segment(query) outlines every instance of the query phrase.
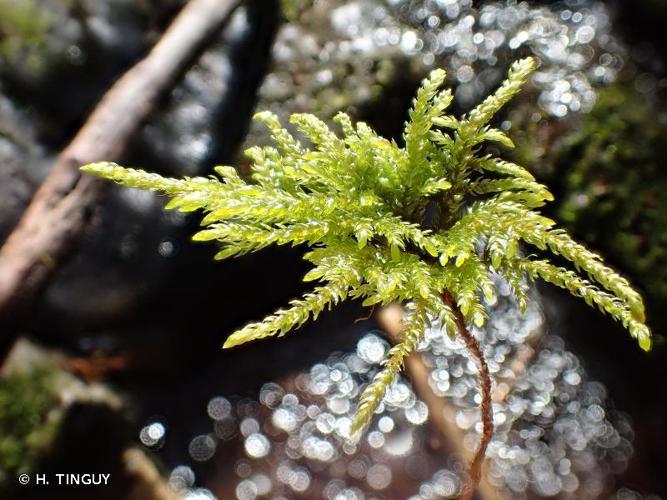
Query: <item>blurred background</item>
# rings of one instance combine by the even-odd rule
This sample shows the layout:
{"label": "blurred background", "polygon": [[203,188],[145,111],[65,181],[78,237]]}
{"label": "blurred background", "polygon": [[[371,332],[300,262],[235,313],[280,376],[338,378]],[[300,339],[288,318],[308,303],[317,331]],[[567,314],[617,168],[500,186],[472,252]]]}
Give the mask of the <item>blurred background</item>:
{"label": "blurred background", "polygon": [[[529,167],[557,196],[546,212],[625,274],[644,294],[655,339],[653,352],[643,353],[617,324],[552,287],[533,285],[529,310],[522,316],[506,290],[489,307],[491,319],[480,335],[501,393],[494,405],[497,431],[491,446],[479,499],[578,499],[655,500],[667,497],[667,356],[665,344],[667,293],[667,81],[665,72],[667,3],[660,0],[615,1],[329,0],[220,0],[230,11],[184,62],[116,157],[119,162],[170,175],[208,175],[218,163],[249,169],[243,149],[269,140],[260,126],[250,123],[255,110],[270,109],[285,121],[292,112],[310,112],[328,120],[340,109],[398,141],[415,88],[432,67],[444,67],[455,90],[455,112],[465,112],[495,88],[514,59],[534,54],[542,62],[529,87],[497,120],[518,147],[504,154]],[[219,346],[233,330],[272,311],[303,291],[301,249],[280,248],[215,264],[213,246],[188,242],[197,221],[162,209],[164,200],[144,192],[111,188],[89,203],[85,228],[27,305],[21,320],[0,322],[3,349],[0,382],[0,499],[110,499],[428,499],[457,497],[466,456],[477,444],[476,378],[462,345],[448,340],[437,327],[428,332],[415,365],[388,393],[382,410],[361,440],[349,441],[347,433],[360,388],[369,380],[390,343],[386,316],[368,317],[359,304],[347,303],[284,339],[223,352]],[[188,2],[203,15],[217,2],[197,0],[0,0],[0,245],[9,237],[36,191],[111,85],[151,51]],[[107,487],[19,486],[19,473],[111,473]]]}

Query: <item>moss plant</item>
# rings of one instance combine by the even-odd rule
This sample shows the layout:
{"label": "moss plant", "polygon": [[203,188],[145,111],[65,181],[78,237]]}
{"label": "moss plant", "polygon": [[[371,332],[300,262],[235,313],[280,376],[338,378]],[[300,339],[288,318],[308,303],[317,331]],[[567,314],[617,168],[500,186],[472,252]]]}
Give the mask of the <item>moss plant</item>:
{"label": "moss plant", "polygon": [[[460,335],[481,367],[483,439],[470,467],[471,487],[477,483],[484,454],[492,432],[490,391],[491,383],[482,352],[468,328],[471,324],[482,326],[487,318],[482,298],[495,295],[491,273],[501,273],[510,284],[520,306],[525,307],[524,277],[539,278],[565,289],[620,321],[645,350],[651,346],[642,299],[629,283],[537,210],[554,197],[523,167],[482,153],[484,141],[493,141],[512,148],[512,141],[501,131],[488,125],[494,114],[518,92],[536,65],[532,58],[513,63],[508,78],[497,91],[460,120],[444,113],[453,98],[450,90],[441,90],[446,73],[435,69],[419,89],[403,133],[404,147],[380,137],[365,123],[353,124],[348,115],[339,112],[340,137],[311,114],[295,114],[291,121],[310,143],[304,145],[282,128],[274,114],[260,112],[256,118],[268,127],[276,147],[250,148],[247,153],[254,163],[249,180],[242,179],[232,167],[217,167],[219,177],[171,179],[105,162],[88,165],[82,169],[125,186],[162,192],[172,199],[166,207],[187,212],[203,210],[202,230],[193,236],[196,241],[218,241],[222,247],[215,258],[222,259],[254,252],[272,244],[308,245],[311,249],[303,257],[314,266],[304,277],[304,281],[320,281],[311,292],[261,321],[247,325],[229,337],[223,347],[232,347],[252,340],[284,335],[344,299],[361,298],[365,306],[401,302],[407,309],[401,341],[389,351],[382,368],[362,394],[352,428],[354,433],[369,421],[407,356],[414,351],[431,321],[441,320],[450,336]],[[521,241],[543,252],[544,258],[518,252]],[[550,253],[572,263],[572,270],[551,262]]]}

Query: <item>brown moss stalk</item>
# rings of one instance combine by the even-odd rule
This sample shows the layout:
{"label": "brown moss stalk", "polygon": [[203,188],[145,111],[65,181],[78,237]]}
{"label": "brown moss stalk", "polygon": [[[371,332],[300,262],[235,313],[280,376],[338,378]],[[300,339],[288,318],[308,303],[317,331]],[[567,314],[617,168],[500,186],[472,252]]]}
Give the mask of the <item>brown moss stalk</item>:
{"label": "brown moss stalk", "polygon": [[486,450],[493,434],[492,384],[488,367],[482,351],[478,343],[468,328],[462,313],[455,300],[449,292],[445,291],[443,295],[443,300],[454,312],[459,334],[464,341],[469,352],[477,362],[479,369],[479,378],[482,401],[480,406],[483,426],[479,447],[469,465],[468,474],[468,482],[461,496],[461,500],[471,500],[480,481],[483,463],[485,458]]}

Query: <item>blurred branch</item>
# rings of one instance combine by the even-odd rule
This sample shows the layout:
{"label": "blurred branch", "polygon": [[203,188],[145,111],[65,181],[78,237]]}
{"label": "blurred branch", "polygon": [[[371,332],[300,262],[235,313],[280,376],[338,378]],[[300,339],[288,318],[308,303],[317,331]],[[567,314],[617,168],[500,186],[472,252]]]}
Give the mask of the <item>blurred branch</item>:
{"label": "blurred branch", "polygon": [[16,329],[31,304],[79,239],[94,207],[102,195],[105,188],[104,183],[91,176],[81,176],[79,166],[92,162],[103,160],[118,161],[125,153],[128,145],[163,96],[178,83],[182,75],[225,24],[236,7],[240,4],[240,0],[191,0],[182,10],[147,56],[126,72],[103,97],[72,141],[58,156],[51,172],[34,196],[28,208],[0,251],[0,362],[16,338]]}
{"label": "blurred branch", "polygon": [[131,489],[127,496],[127,500],[179,500],[183,497],[176,493],[165,479],[161,475],[155,464],[150,460],[142,450],[133,447],[125,450],[122,455],[122,459],[124,467],[124,471],[129,478]]}

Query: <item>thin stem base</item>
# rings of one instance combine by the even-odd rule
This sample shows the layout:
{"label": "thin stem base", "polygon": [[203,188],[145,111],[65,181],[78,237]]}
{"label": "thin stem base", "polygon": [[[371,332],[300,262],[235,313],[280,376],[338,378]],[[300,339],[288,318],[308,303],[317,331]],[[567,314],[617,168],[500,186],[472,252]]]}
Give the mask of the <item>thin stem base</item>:
{"label": "thin stem base", "polygon": [[443,295],[443,301],[454,311],[459,334],[464,341],[469,352],[477,361],[479,369],[479,377],[482,399],[480,407],[482,417],[483,429],[479,447],[469,465],[469,476],[468,483],[462,495],[460,500],[471,500],[480,481],[482,468],[487,448],[493,434],[493,412],[491,396],[491,381],[489,369],[480,346],[468,328],[463,315],[455,300],[449,292],[445,291]]}

